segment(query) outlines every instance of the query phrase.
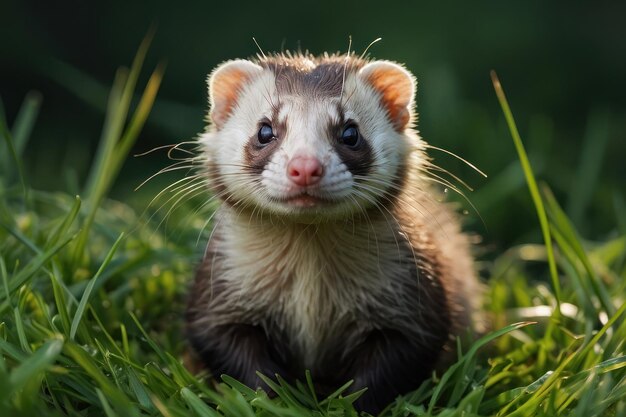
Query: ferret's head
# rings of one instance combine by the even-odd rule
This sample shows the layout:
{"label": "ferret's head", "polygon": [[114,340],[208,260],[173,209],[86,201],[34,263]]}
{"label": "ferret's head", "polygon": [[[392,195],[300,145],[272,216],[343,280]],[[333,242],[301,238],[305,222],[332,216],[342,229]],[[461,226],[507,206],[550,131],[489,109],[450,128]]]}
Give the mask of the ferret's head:
{"label": "ferret's head", "polygon": [[275,214],[298,221],[320,221],[343,218],[391,204],[403,181],[411,152],[421,147],[419,138],[412,128],[415,87],[414,77],[400,65],[387,61],[367,61],[351,56],[331,56],[275,55],[254,60],[228,61],[213,71],[208,80],[210,100],[210,126],[201,138],[214,191],[226,202],[242,210],[248,209],[258,214]]}

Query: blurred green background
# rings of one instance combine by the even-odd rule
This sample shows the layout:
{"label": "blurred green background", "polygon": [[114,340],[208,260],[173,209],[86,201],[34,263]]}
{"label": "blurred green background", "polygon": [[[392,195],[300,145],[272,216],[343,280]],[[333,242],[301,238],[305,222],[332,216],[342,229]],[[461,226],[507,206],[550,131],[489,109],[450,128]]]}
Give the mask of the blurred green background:
{"label": "blurred green background", "polygon": [[[265,51],[298,48],[316,53],[347,50],[349,34],[358,53],[377,37],[383,38],[370,49],[371,56],[405,63],[418,79],[419,128],[426,141],[464,157],[490,175],[486,180],[448,155],[433,151],[436,163],[454,173],[476,189],[465,193],[478,210],[480,216],[463,200],[468,226],[483,236],[487,250],[495,252],[521,241],[539,240],[537,221],[518,161],[490,82],[489,71],[495,68],[504,86],[537,175],[550,185],[585,238],[602,239],[616,232],[626,187],[626,2],[417,2],[310,1],[300,2],[244,2],[88,1],[46,2],[3,0],[0,6],[0,92],[9,126],[27,93],[33,89],[42,95],[42,108],[28,147],[26,160],[28,181],[39,189],[78,191],[95,151],[103,122],[107,96],[117,67],[130,64],[139,44],[152,25],[156,29],[141,85],[157,62],[167,62],[167,70],[153,112],[132,154],[163,145],[192,139],[202,130],[207,101],[205,83],[207,72],[224,60],[257,54],[253,35]],[[143,180],[168,163],[162,152],[128,160],[111,195],[143,210],[156,192],[178,176],[161,176],[138,192],[132,191]]]}

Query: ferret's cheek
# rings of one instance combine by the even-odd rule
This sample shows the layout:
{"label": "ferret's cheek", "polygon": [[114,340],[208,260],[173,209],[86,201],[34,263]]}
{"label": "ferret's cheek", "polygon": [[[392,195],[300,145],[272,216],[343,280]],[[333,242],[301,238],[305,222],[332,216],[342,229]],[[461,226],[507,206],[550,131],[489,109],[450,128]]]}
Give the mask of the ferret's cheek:
{"label": "ferret's cheek", "polygon": [[280,158],[275,158],[265,166],[261,175],[261,183],[264,188],[264,190],[269,197],[275,199],[283,199],[293,192],[294,188],[293,184],[288,179],[286,173],[287,170],[286,165]]}
{"label": "ferret's cheek", "polygon": [[212,146],[215,151],[219,156],[219,162],[224,165],[229,164],[240,168],[243,161],[243,154],[242,150],[247,142],[251,131],[253,132],[255,128],[254,126],[247,127],[230,121],[221,132],[214,138],[215,140]]}

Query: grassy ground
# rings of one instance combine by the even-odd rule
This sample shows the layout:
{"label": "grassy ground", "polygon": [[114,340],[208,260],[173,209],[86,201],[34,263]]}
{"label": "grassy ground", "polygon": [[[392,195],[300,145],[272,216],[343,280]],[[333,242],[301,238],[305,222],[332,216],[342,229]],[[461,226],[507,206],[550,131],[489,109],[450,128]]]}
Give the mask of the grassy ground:
{"label": "grassy ground", "polygon": [[[38,98],[30,95],[10,128],[0,111],[0,321],[0,416],[153,416],[328,416],[357,415],[351,405],[356,395],[342,395],[342,389],[328,398],[315,398],[307,378],[295,386],[269,381],[279,396],[270,400],[263,391],[254,391],[226,377],[215,391],[183,367],[184,344],[180,330],[185,287],[198,256],[198,240],[205,216],[183,206],[172,216],[187,219],[175,240],[169,240],[162,223],[169,206],[176,200],[175,192],[163,210],[141,215],[125,204],[107,199],[107,194],[148,115],[161,80],[162,68],[155,68],[135,107],[131,103],[146,48],[144,44],[130,70],[119,70],[110,97],[98,155],[80,198],[66,193],[45,193],[29,187],[20,158],[37,115]],[[626,303],[626,229],[604,242],[586,242],[580,238],[547,186],[537,186],[502,92],[497,89],[537,211],[546,244],[527,244],[509,248],[488,265],[488,290],[485,308],[493,321],[493,332],[460,351],[458,362],[442,375],[434,375],[415,392],[398,399],[382,414],[386,416],[438,415],[443,416],[626,415]]]}

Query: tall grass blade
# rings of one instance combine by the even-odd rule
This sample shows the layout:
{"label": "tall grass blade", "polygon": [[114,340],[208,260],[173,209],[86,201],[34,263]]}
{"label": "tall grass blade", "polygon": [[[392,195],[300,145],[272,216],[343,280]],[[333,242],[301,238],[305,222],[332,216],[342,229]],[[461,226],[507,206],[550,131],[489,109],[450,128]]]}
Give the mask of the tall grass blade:
{"label": "tall grass blade", "polygon": [[139,47],[129,71],[118,72],[114,86],[115,94],[111,94],[107,111],[107,118],[96,156],[96,161],[89,175],[85,189],[85,192],[88,199],[92,200],[99,192],[95,189],[106,179],[101,176],[106,170],[107,164],[113,156],[115,146],[122,132],[123,127],[126,120],[137,81],[154,34],[152,29],[144,38]]}
{"label": "tall grass blade", "polygon": [[556,317],[560,317],[560,303],[562,298],[560,285],[557,271],[549,225],[543,202],[526,152],[524,147],[503,89],[495,71],[491,71],[491,78],[496,94],[505,117],[517,151],[527,182],[539,219],[547,252],[548,263],[553,286],[555,292],[557,307],[554,311]]}
{"label": "tall grass blade", "polygon": [[11,158],[19,177],[24,198],[24,202],[28,202],[29,196],[21,160],[18,155],[11,133],[9,131],[7,126],[2,118],[0,118],[0,135],[3,137],[5,145],[8,150],[8,155],[6,159],[5,171],[7,172],[7,177],[11,180],[11,171],[7,170],[11,164],[10,162]]}
{"label": "tall grass blade", "polygon": [[41,95],[37,92],[31,91],[26,96],[13,124],[11,131],[14,141],[15,149],[17,157],[21,158],[31,134],[38,115],[42,99]]}
{"label": "tall grass blade", "polygon": [[130,151],[145,123],[153,107],[162,79],[165,68],[165,64],[159,64],[153,72],[141,97],[136,110],[125,132],[119,141],[110,172],[111,177],[116,177],[126,157]]}

